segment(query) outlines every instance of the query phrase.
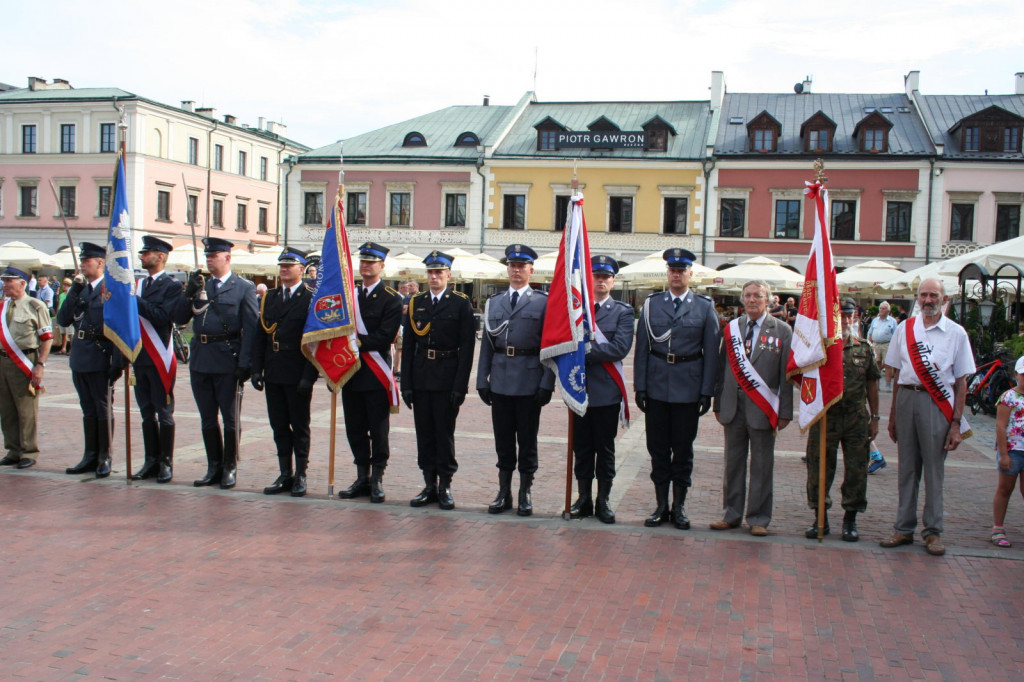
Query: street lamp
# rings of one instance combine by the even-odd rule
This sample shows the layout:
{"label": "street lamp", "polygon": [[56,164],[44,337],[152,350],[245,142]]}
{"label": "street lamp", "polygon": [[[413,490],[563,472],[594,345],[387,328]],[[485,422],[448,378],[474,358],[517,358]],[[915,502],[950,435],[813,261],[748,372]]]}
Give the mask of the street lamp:
{"label": "street lamp", "polygon": [[996,306],[996,304],[991,300],[986,299],[979,302],[980,313],[982,326],[987,329],[991,323],[993,312]]}

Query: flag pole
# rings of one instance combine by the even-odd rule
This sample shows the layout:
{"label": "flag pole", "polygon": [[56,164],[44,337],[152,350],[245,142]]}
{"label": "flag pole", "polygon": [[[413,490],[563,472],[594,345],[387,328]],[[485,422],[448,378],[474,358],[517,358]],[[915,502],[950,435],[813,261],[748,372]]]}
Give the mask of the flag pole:
{"label": "flag pole", "polygon": [[[818,454],[819,476],[818,486],[819,486],[817,523],[818,527],[817,538],[820,544],[824,539],[827,492],[826,487],[827,478],[826,473],[827,464],[826,459],[827,424],[827,409],[823,409],[819,424]],[[829,180],[824,173],[824,159],[817,159],[814,163],[815,181],[823,184]],[[818,277],[832,275],[829,273],[818,273]]]}
{"label": "flag pole", "polygon": [[[568,520],[572,517],[570,511],[571,505],[573,472],[574,450],[574,422],[572,410],[567,407],[567,458],[565,492],[564,507],[562,515],[564,520]],[[577,171],[577,163],[574,159],[573,166],[573,176],[571,182],[572,195],[574,195],[578,192],[579,186]],[[584,265],[589,267],[589,263]]]}
{"label": "flag pole", "polygon": [[[136,382],[132,370],[132,362],[128,361],[125,368],[125,396],[124,403],[126,482],[130,485],[132,478],[132,448],[130,410],[130,387]],[[126,112],[123,104],[116,107],[119,113],[119,121],[118,125],[120,148],[120,157],[118,162],[124,165],[125,183],[125,190],[127,196],[127,172],[126,141],[127,131]],[[132,263],[131,249],[135,246],[129,243],[128,263]],[[108,414],[113,418],[112,407],[108,406]],[[113,425],[111,425],[111,434],[113,431]],[[113,196],[112,199],[112,210],[113,214]],[[112,445],[112,440],[108,448]]]}
{"label": "flag pole", "polygon": [[329,460],[328,483],[328,495],[332,500],[334,496],[335,453],[336,433],[337,395],[337,390],[331,390],[331,417],[330,421],[331,425],[329,440]]}

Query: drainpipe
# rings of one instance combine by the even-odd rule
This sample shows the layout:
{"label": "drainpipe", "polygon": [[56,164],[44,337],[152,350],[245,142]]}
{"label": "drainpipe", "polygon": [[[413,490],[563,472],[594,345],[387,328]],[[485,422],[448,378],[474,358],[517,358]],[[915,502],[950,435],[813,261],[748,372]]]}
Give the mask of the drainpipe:
{"label": "drainpipe", "polygon": [[[278,151],[278,160],[277,169],[278,179],[280,179],[280,167],[282,163],[282,155],[286,145],[284,141],[281,142],[281,147]],[[287,190],[286,186],[283,187],[279,181],[279,193],[278,202],[279,218],[282,205],[282,192],[285,197],[287,196]],[[276,243],[280,243],[281,237],[281,233],[280,220],[279,220],[277,237],[275,240]],[[285,226],[285,237],[287,233],[287,229]],[[284,246],[287,246],[287,242],[285,242]]]}
{"label": "drainpipe", "polygon": [[701,264],[706,266],[706,256],[709,208],[708,204],[710,176],[716,165],[714,158],[708,157],[702,164],[704,175],[703,221],[701,243]]}
{"label": "drainpipe", "polygon": [[930,264],[930,250],[932,226],[932,205],[933,187],[935,175],[935,159],[929,159],[930,166],[929,173],[928,193],[926,219],[926,246],[925,265]]}
{"label": "drainpipe", "polygon": [[289,195],[288,188],[288,181],[294,165],[294,157],[290,156],[287,159],[288,169],[285,174],[283,195],[284,199],[283,203],[284,211],[284,232],[283,236],[284,242],[284,246],[288,246],[288,199]]}
{"label": "drainpipe", "polygon": [[485,174],[481,171],[484,165],[484,156],[482,152],[476,161],[476,171],[481,178],[481,228],[479,244],[480,253],[484,251],[486,220],[486,192],[487,182]]}
{"label": "drainpipe", "polygon": [[211,119],[213,126],[208,132],[208,144],[207,173],[206,194],[207,198],[206,217],[206,236],[209,237],[211,224],[212,198],[211,192],[212,172],[212,154],[213,150],[212,139],[212,134],[218,127],[218,121],[215,119]]}

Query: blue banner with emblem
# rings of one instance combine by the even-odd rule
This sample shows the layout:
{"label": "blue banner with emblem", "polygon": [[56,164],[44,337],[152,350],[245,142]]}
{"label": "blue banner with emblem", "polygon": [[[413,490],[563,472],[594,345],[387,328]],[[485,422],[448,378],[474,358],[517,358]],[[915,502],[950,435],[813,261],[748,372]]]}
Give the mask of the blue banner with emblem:
{"label": "blue banner with emblem", "polygon": [[103,309],[104,333],[132,363],[142,349],[141,334],[135,288],[132,236],[127,201],[125,162],[123,155],[118,153],[114,194],[107,244],[104,275]]}

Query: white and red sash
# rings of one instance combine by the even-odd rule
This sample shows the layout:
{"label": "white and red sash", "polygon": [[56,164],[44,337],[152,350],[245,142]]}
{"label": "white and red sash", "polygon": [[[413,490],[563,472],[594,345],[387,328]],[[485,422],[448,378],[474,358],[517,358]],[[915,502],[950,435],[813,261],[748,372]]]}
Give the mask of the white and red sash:
{"label": "white and red sash", "polygon": [[[935,365],[932,356],[932,347],[922,341],[918,343],[917,338],[925,339],[924,319],[919,315],[908,319],[905,325],[905,334],[908,354],[917,377],[948,422],[952,423],[954,408],[954,379],[951,366],[944,369]],[[960,431],[964,437],[971,434],[967,419],[961,416]]]}
{"label": "white and red sash", "polygon": [[[626,391],[624,370],[622,360],[612,362],[603,360],[600,364],[608,373],[619,389],[622,399],[620,406],[620,421],[628,428],[630,417],[628,405],[628,399]],[[603,333],[599,328],[595,316],[594,323],[594,338],[599,343],[608,343],[607,339]]]}
{"label": "white and red sash", "polygon": [[[399,409],[399,397],[397,385],[394,378],[392,369],[377,350],[368,352],[360,352],[360,358],[368,360],[367,364],[372,372],[388,393],[389,399],[390,412],[397,413]],[[363,320],[358,302],[358,297],[354,297],[355,320],[358,334],[367,335],[367,329]]]}
{"label": "white and red sash", "polygon": [[[139,320],[143,347],[152,360],[167,394],[171,393],[176,375],[176,359],[170,337],[167,344],[163,343],[158,333],[150,321],[140,315]],[[137,281],[136,295],[141,297],[144,278]]]}
{"label": "white and red sash", "polygon": [[32,376],[33,363],[28,359],[23,350],[18,347],[14,340],[7,322],[7,316],[11,300],[10,298],[4,298],[2,310],[0,310],[0,322],[2,322],[2,333],[0,333],[0,343],[8,356],[25,375],[31,380]]}
{"label": "white and red sash", "polygon": [[739,327],[739,318],[731,321],[726,327],[725,344],[728,363],[738,384],[749,399],[757,405],[767,417],[773,430],[778,428],[779,397],[776,392],[772,391],[756,370],[744,351],[744,340]]}

